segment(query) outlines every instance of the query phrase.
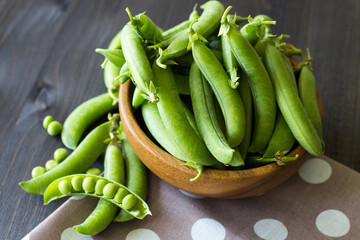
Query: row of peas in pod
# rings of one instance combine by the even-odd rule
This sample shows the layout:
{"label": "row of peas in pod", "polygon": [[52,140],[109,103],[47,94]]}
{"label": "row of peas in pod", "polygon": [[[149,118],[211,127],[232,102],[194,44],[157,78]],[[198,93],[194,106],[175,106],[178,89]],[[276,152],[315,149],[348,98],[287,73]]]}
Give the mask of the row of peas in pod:
{"label": "row of peas in pod", "polygon": [[[239,169],[256,167],[272,162],[284,164],[288,161],[296,160],[298,156],[286,155],[299,144],[309,153],[316,156],[322,155],[324,146],[321,118],[317,100],[316,84],[309,52],[307,56],[299,49],[284,41],[289,35],[275,36],[270,28],[277,22],[265,15],[244,18],[230,13],[231,7],[226,8],[220,1],[210,0],[201,6],[201,15],[195,7],[187,20],[165,31],[161,29],[143,13],[135,16],[126,8],[130,20],[122,29],[113,40],[113,48],[95,50],[106,57],[103,65],[105,72],[105,84],[111,97],[118,102],[119,86],[130,79],[136,87],[133,94],[132,105],[135,111],[140,111],[145,124],[144,129],[148,130],[155,141],[169,153],[197,169],[199,173],[193,180],[200,176],[204,166],[219,169]],[[119,73],[114,79],[112,76],[114,72]]]}

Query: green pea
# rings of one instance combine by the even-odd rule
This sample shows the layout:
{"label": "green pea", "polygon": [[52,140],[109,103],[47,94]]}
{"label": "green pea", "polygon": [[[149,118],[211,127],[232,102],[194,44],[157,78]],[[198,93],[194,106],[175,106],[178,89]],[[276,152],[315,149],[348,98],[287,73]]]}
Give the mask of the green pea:
{"label": "green pea", "polygon": [[124,198],[128,193],[128,191],[127,190],[123,188],[119,188],[116,194],[113,199],[114,201],[118,203],[122,203],[122,202]]}
{"label": "green pea", "polygon": [[61,123],[57,121],[52,121],[48,126],[47,131],[49,135],[54,136],[55,136],[61,133],[62,127]]}
{"label": "green pea", "polygon": [[103,190],[105,186],[108,183],[104,180],[99,180],[96,182],[95,189],[95,194],[100,195],[104,194],[103,193]]}
{"label": "green pea", "polygon": [[125,196],[122,202],[122,205],[124,209],[128,210],[132,208],[136,203],[137,199],[136,198],[133,194],[129,194]]}
{"label": "green pea", "polygon": [[57,161],[53,160],[50,160],[46,162],[45,167],[47,171],[49,171],[54,168],[59,164]]}
{"label": "green pea", "polygon": [[84,191],[88,193],[89,192],[94,192],[95,188],[96,181],[95,180],[93,177],[87,177],[83,180],[82,187],[84,190]]}
{"label": "green pea", "polygon": [[91,168],[87,170],[86,173],[87,174],[96,175],[100,175],[101,174],[101,170],[97,168]]}
{"label": "green pea", "polygon": [[108,183],[103,189],[103,193],[104,197],[109,198],[110,198],[110,199],[114,197],[117,191],[117,187],[116,185],[112,183]]}
{"label": "green pea", "polygon": [[66,195],[70,195],[71,193],[71,185],[68,180],[61,180],[63,181],[59,182],[58,188],[61,193]]}
{"label": "green pea", "polygon": [[60,148],[56,149],[54,153],[54,157],[55,161],[57,161],[59,163],[65,159],[67,158],[68,154],[67,150],[64,148]]}
{"label": "green pea", "polygon": [[82,186],[83,180],[81,177],[77,176],[71,179],[72,188],[76,191],[80,191],[82,190]]}
{"label": "green pea", "polygon": [[32,170],[31,174],[33,178],[34,178],[46,172],[45,168],[40,166],[36,166],[38,167],[34,167]]}
{"label": "green pea", "polygon": [[46,129],[48,129],[49,124],[54,121],[53,117],[49,115],[47,115],[43,120],[43,127]]}

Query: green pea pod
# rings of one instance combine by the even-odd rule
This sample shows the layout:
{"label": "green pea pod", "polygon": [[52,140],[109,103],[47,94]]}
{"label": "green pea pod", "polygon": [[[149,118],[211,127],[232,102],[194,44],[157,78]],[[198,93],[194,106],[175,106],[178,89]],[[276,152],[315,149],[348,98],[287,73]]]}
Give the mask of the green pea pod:
{"label": "green pea pod", "polygon": [[[149,208],[145,201],[135,193],[123,185],[115,181],[102,177],[93,175],[81,174],[75,174],[59,178],[55,180],[49,185],[44,194],[44,203],[45,205],[52,201],[63,197],[77,195],[83,195],[95,197],[106,200],[110,202],[123,209],[136,218],[142,219],[148,215],[151,215]],[[61,182],[66,183],[72,183],[73,178],[76,178],[83,183],[81,189],[77,190],[76,191],[72,185],[70,185],[70,192],[65,192],[64,194],[63,188],[59,185]],[[133,195],[136,200],[135,205],[128,209],[124,207],[125,203],[123,200],[125,199],[124,195],[129,195],[129,194]],[[91,186],[95,186],[97,181],[105,181],[104,194],[96,194]],[[111,186],[111,191],[110,189],[106,191],[107,186]],[[109,195],[110,190],[112,194]]]}
{"label": "green pea pod", "polygon": [[209,150],[216,159],[224,164],[228,164],[232,161],[234,154],[235,150],[230,147],[225,137],[221,131],[220,127],[218,123],[213,102],[212,95],[212,91],[209,85],[203,77],[200,70],[194,62],[191,67],[190,74],[190,79],[189,83],[191,92],[191,98],[194,111],[195,119],[200,131],[201,136]]}
{"label": "green pea pod", "polygon": [[276,115],[276,103],[272,83],[264,66],[256,52],[247,39],[240,33],[236,29],[233,24],[228,22],[226,16],[231,7],[228,7],[223,16],[221,23],[222,23],[219,34],[224,36],[228,42],[241,68],[248,78],[254,102],[255,116],[255,120],[251,144],[249,148],[249,152],[259,152],[265,149],[272,135],[275,123]]}
{"label": "green pea pod", "polygon": [[121,49],[105,49],[97,48],[96,50],[95,48],[95,52],[102,54],[105,57],[112,63],[118,67],[121,68],[124,63],[125,63],[125,59],[123,55],[123,53]]}
{"label": "green pea pod", "polygon": [[213,90],[221,107],[224,116],[226,127],[226,135],[228,143],[232,147],[238,146],[244,138],[245,126],[245,113],[241,98],[236,90],[231,88],[229,84],[230,79],[220,63],[209,48],[206,47],[200,40],[198,34],[190,30],[189,37],[191,40],[193,57],[197,65]]}
{"label": "green pea pod", "polygon": [[[224,8],[223,4],[218,1],[212,0],[202,5],[201,7],[204,11],[199,18],[197,23],[194,24],[193,29],[200,34],[206,37],[211,35],[218,27],[220,23],[221,16],[223,12]],[[160,67],[165,68],[168,60],[177,57],[181,56],[185,54],[189,51],[187,48],[189,44],[189,39],[186,33],[187,29],[183,30],[183,31],[176,35],[176,37],[164,51],[162,51],[159,57],[156,62]]]}
{"label": "green pea pod", "polygon": [[[118,67],[114,64],[110,62],[108,62],[104,67],[104,80],[106,88],[109,89],[113,88],[113,82],[115,78],[119,75],[120,69],[119,67]],[[110,49],[120,49],[121,47],[120,37],[121,35],[121,31],[117,33],[111,41],[108,47]]]}
{"label": "green pea pod", "polygon": [[[120,71],[119,76],[118,76],[120,84],[124,84],[127,80],[131,78],[131,74],[128,67],[127,63],[125,62],[121,68]],[[120,86],[119,83],[118,86]]]}
{"label": "green pea pod", "polygon": [[302,102],[308,115],[316,130],[324,145],[322,134],[322,124],[320,112],[318,106],[316,90],[316,82],[315,77],[309,66],[305,65],[301,70],[299,78],[298,86],[299,90],[299,95]]}
{"label": "green pea pod", "polygon": [[146,125],[151,134],[160,145],[168,152],[172,155],[184,161],[187,159],[185,154],[178,146],[170,136],[165,127],[161,119],[157,106],[153,103],[146,102],[141,106],[142,114],[143,118]]}
{"label": "green pea pod", "polygon": [[156,43],[161,42],[163,38],[162,31],[150,18],[143,13],[139,14],[134,17],[132,15],[128,7],[126,10],[128,14],[130,19],[130,23],[135,26],[138,31],[138,32],[143,39]]}
{"label": "green pea pod", "polygon": [[[113,220],[118,210],[118,206],[105,199],[100,199],[96,207],[93,211],[87,218],[84,222],[78,225],[74,226],[74,229],[80,233],[88,235],[95,235],[99,233],[105,229]],[[121,152],[116,141],[112,140],[108,145],[106,150],[104,162],[104,177],[124,185],[125,179],[125,170],[124,163]],[[142,196],[139,197],[143,198]]]}
{"label": "green pea pod", "polygon": [[[190,67],[194,60],[193,59],[192,53],[191,52],[184,55],[174,59],[174,63],[175,62],[180,66]],[[223,54],[222,51],[213,49],[211,49],[211,50],[221,64],[222,63],[224,62],[223,58]]]}
{"label": "green pea pod", "polygon": [[135,111],[145,100],[145,99],[142,95],[141,91],[136,87],[134,90],[132,101],[132,106]]}
{"label": "green pea pod", "polygon": [[268,43],[265,48],[265,64],[274,86],[276,99],[280,110],[294,136],[302,147],[311,154],[318,156],[322,155],[322,142],[315,128],[307,114],[298,94],[298,92],[293,83],[292,78],[287,68],[284,64],[282,54],[276,47]]}
{"label": "green pea pod", "polygon": [[240,32],[250,43],[253,46],[257,43],[259,39],[261,39],[265,36],[266,28],[269,25],[275,25],[277,21],[267,20],[266,20],[259,15],[254,18],[249,17],[249,23],[245,24],[240,30]]}
{"label": "green pea pod", "polygon": [[77,146],[80,141],[82,136],[86,129],[87,129],[97,120],[108,113],[116,109],[117,109],[117,104],[113,104],[112,98],[106,93],[101,95],[97,96],[86,101],[80,105],[72,111],[64,122],[61,134],[61,138],[64,145],[68,148],[74,150]]}
{"label": "green pea pod", "polygon": [[241,97],[244,106],[245,114],[245,134],[244,139],[240,145],[239,145],[238,149],[243,159],[246,159],[251,140],[252,126],[253,104],[250,86],[249,85],[248,80],[245,74],[244,74],[241,70],[240,75],[239,85],[237,89]]}
{"label": "green pea pod", "polygon": [[159,96],[160,100],[157,104],[158,109],[162,120],[168,133],[185,156],[187,161],[193,161],[199,164],[207,166],[215,165],[216,161],[206,147],[205,143],[203,141],[194,130],[187,119],[180,99],[177,92],[174,77],[171,68],[163,69],[158,67],[156,63],[152,65],[155,77],[155,84],[159,91]]}
{"label": "green pea pod", "polygon": [[231,48],[224,36],[222,35],[221,37],[222,51],[224,62],[224,64],[225,68],[230,76],[230,79],[229,84],[231,87],[232,88],[236,89],[239,83],[238,84],[238,79],[239,79],[237,71],[238,67],[238,63],[234,55],[231,50]]}
{"label": "green pea pod", "polygon": [[51,182],[58,178],[68,175],[78,173],[85,172],[95,161],[100,155],[106,146],[105,140],[109,137],[110,127],[110,121],[97,127],[89,133],[76,149],[63,161],[56,167],[49,171],[43,174],[24,182],[18,183],[26,192],[40,195],[44,193],[45,190]]}
{"label": "green pea pod", "polygon": [[130,24],[126,24],[122,30],[121,39],[122,49],[129,69],[134,83],[142,92],[144,92],[145,96],[149,101],[154,102],[158,102],[157,92],[153,84],[153,73],[143,45],[141,37],[137,33],[135,27]]}
{"label": "green pea pod", "polygon": [[[124,154],[125,163],[126,169],[127,183],[127,187],[140,197],[143,199],[146,199],[148,190],[147,175],[147,171],[145,166],[137,156],[130,144],[125,137],[122,141],[122,147]],[[114,221],[119,222],[123,222],[128,221],[134,218],[132,215],[123,210],[122,209],[114,219]]]}
{"label": "green pea pod", "polygon": [[266,150],[263,155],[264,158],[273,157],[275,156],[277,152],[286,153],[290,151],[295,142],[295,139],[280,111],[278,111],[274,131]]}

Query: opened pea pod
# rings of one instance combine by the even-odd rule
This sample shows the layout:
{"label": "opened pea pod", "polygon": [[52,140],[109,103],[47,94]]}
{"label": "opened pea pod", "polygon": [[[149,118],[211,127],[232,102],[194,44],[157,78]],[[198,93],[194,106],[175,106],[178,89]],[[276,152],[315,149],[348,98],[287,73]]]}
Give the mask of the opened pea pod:
{"label": "opened pea pod", "polygon": [[[52,201],[63,197],[77,195],[83,195],[101,198],[106,200],[125,210],[126,212],[139,219],[142,219],[148,215],[151,215],[150,209],[145,201],[132,191],[123,185],[115,181],[103,177],[84,174],[76,174],[63,177],[55,180],[49,185],[44,193],[44,203],[45,205]],[[101,187],[101,191],[95,191],[97,185],[100,181],[102,182]]]}

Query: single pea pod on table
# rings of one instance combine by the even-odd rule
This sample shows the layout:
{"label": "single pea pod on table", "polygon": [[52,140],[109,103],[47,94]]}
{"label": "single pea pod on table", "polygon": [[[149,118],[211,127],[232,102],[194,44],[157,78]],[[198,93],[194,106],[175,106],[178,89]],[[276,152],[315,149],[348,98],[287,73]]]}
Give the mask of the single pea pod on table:
{"label": "single pea pod on table", "polygon": [[[119,183],[103,177],[84,174],[75,174],[73,175],[69,175],[55,180],[48,186],[44,193],[44,203],[45,205],[52,201],[63,197],[77,195],[83,195],[101,198],[111,202],[124,210],[136,218],[141,219],[145,218],[147,215],[151,215],[151,212],[146,202],[131,190]],[[103,187],[100,187],[102,191],[95,192],[96,184],[101,181],[103,182]]]}

